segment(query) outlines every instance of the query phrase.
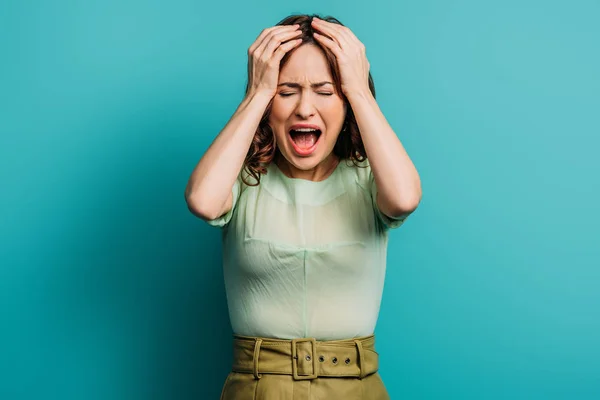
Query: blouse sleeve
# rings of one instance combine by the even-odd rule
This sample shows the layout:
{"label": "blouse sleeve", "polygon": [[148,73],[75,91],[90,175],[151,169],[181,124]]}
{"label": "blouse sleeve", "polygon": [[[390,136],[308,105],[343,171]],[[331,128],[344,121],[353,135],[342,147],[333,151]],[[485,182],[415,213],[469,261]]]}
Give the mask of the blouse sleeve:
{"label": "blouse sleeve", "polygon": [[377,196],[378,190],[375,181],[373,173],[369,165],[368,169],[369,171],[369,184],[372,200],[374,210],[379,219],[387,229],[392,229],[400,227],[408,217],[407,215],[400,218],[393,218],[383,213],[379,208],[377,201]]}
{"label": "blouse sleeve", "polygon": [[231,220],[234,212],[239,201],[241,190],[242,185],[241,176],[237,176],[239,177],[236,179],[232,188],[232,198],[233,200],[231,209],[226,213],[219,217],[213,220],[205,221],[210,225],[216,227],[223,228],[227,226]]}

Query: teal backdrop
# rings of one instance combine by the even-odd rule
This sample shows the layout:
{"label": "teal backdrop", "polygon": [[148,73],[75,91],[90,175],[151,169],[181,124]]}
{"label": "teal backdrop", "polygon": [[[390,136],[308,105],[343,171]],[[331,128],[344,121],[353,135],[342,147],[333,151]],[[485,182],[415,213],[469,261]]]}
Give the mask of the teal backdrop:
{"label": "teal backdrop", "polygon": [[222,279],[220,233],[188,213],[182,194],[191,170],[240,103],[246,80],[246,52],[261,30],[296,12],[337,16],[366,46],[380,106],[420,171],[424,196],[420,206],[401,229],[391,232],[386,285],[377,330],[382,375],[393,399],[600,399],[600,160],[597,153],[600,146],[600,2],[589,0],[560,1],[510,0],[499,2],[468,0],[380,1],[230,2],[109,0],[91,2],[81,0],[29,1],[3,0],[0,11],[0,399],[128,399],[217,399],[230,363],[230,328]]}

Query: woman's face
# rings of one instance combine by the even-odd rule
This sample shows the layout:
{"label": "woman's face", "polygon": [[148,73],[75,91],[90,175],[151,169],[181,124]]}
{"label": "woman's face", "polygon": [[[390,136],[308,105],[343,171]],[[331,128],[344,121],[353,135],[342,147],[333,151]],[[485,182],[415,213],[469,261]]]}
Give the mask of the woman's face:
{"label": "woman's face", "polygon": [[321,49],[311,44],[305,44],[296,49],[280,72],[277,91],[274,97],[269,118],[269,123],[276,137],[278,149],[291,166],[301,170],[312,170],[330,156],[343,125],[346,111],[344,101],[336,91],[326,58]]}

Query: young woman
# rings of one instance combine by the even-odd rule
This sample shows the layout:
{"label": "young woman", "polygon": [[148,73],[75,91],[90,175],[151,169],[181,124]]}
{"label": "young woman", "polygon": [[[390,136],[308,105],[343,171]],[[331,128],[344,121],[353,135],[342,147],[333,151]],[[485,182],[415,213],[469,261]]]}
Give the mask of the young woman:
{"label": "young woman", "polygon": [[229,313],[234,335],[234,363],[223,387],[221,399],[389,399],[378,371],[378,358],[373,339],[384,284],[388,229],[399,227],[421,202],[421,185],[417,170],[378,107],[363,43],[335,18],[320,19],[307,15],[294,15],[263,31],[249,49],[248,80],[245,99],[194,169],[185,192],[189,209],[210,224],[222,228],[224,273]]}

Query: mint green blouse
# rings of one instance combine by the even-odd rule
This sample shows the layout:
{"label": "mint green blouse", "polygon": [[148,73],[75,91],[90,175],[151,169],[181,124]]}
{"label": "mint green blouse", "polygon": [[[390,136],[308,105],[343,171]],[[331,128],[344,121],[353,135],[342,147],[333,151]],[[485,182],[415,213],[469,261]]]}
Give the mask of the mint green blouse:
{"label": "mint green blouse", "polygon": [[366,160],[358,168],[350,161],[342,160],[333,172],[323,181],[312,181],[287,177],[273,162],[269,165],[258,186],[246,186],[239,176],[233,187],[233,207],[228,213],[207,223],[222,228],[224,277],[230,319],[234,333],[241,335],[287,339],[305,337],[314,337],[321,341],[371,335],[374,331],[380,307],[386,268],[386,255],[389,229],[401,226],[406,219],[392,219],[380,212],[376,203],[377,189],[370,166]]}

